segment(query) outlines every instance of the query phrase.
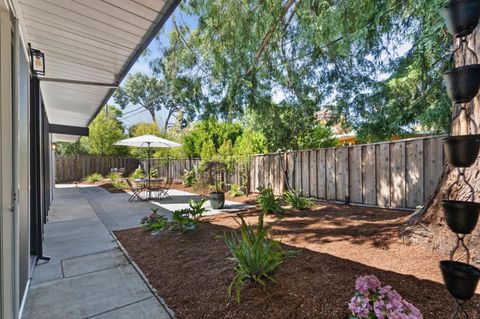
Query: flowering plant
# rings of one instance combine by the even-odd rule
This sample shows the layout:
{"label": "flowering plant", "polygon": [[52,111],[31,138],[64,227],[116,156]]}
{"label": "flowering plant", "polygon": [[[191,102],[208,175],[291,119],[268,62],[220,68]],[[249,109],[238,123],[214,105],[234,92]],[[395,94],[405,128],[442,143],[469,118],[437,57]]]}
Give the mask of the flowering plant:
{"label": "flowering plant", "polygon": [[394,290],[391,286],[386,286],[382,287],[380,280],[375,276],[371,275],[358,277],[355,284],[355,293],[348,305],[352,314],[350,319],[359,319],[363,318],[372,319],[423,319],[423,316],[417,308],[402,298],[399,293]]}
{"label": "flowering plant", "polygon": [[143,228],[150,231],[154,231],[162,229],[166,226],[167,222],[167,220],[165,217],[158,214],[158,209],[152,209],[152,213],[150,215],[146,216],[141,219],[141,224]]}

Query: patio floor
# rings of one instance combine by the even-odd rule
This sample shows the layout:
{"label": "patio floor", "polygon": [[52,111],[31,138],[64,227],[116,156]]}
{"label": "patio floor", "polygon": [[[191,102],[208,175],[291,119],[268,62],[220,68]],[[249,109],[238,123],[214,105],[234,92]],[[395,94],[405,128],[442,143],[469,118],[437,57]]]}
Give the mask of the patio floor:
{"label": "patio floor", "polygon": [[[24,319],[89,318],[171,318],[167,312],[120,250],[109,230],[137,226],[139,220],[153,205],[145,202],[129,204],[126,200],[127,194],[113,195],[98,187],[78,188],[62,185],[55,190],[48,222],[45,226],[44,251],[52,259],[47,263],[39,262],[34,270],[23,315]],[[112,196],[119,200],[112,200]]]}
{"label": "patio floor", "polygon": [[[73,185],[57,185],[55,191],[48,222],[45,226],[44,253],[52,259],[48,262],[39,262],[34,270],[22,318],[27,319],[42,319],[113,318],[117,319],[128,318],[162,319],[171,317],[121,251],[113,237],[111,231],[139,226],[140,219],[150,213],[151,208],[159,208],[159,213],[169,218],[172,210],[188,207],[187,202],[191,199],[199,200],[199,195],[173,189],[169,193],[172,198],[154,202],[137,201],[130,204],[127,200],[130,195],[125,193],[113,194],[99,187],[81,185],[77,188]],[[249,206],[227,201],[225,211],[245,209]],[[221,211],[209,211],[215,213]]]}

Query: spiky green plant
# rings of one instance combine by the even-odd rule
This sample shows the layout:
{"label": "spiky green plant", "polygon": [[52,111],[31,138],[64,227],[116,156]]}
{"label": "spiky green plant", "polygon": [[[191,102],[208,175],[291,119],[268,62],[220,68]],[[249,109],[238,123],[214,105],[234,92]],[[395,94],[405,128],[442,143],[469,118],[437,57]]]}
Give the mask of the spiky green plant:
{"label": "spiky green plant", "polygon": [[311,199],[301,196],[301,192],[294,190],[293,191],[289,191],[285,192],[283,196],[286,201],[295,209],[302,210],[308,209],[314,206],[314,202]]}
{"label": "spiky green plant", "polygon": [[228,294],[231,296],[234,287],[236,291],[236,300],[240,304],[241,289],[245,282],[250,280],[264,286],[267,280],[275,281],[270,277],[271,273],[281,265],[290,252],[283,249],[279,242],[272,240],[268,238],[268,227],[265,227],[263,221],[264,213],[259,214],[259,221],[256,227],[247,224],[241,215],[237,215],[241,221],[241,225],[240,232],[234,232],[229,235],[224,236],[225,242],[232,254],[231,260],[235,262],[235,275],[228,289]]}
{"label": "spiky green plant", "polygon": [[280,214],[284,211],[283,210],[280,205],[279,199],[275,197],[272,188],[263,188],[258,190],[260,191],[260,192],[256,200],[261,209],[264,214]]}

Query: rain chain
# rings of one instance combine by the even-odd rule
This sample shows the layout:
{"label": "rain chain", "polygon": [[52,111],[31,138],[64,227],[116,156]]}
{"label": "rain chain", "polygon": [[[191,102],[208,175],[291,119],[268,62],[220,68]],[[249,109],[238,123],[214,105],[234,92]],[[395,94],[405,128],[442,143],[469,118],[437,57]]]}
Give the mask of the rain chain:
{"label": "rain chain", "polygon": [[[469,104],[478,93],[480,86],[480,67],[477,54],[470,48],[467,36],[473,32],[478,24],[480,16],[480,0],[472,0],[460,1],[452,0],[443,10],[443,15],[450,33],[460,40],[457,48],[451,53],[449,61],[449,69],[443,76],[448,95],[455,104],[453,114],[450,122],[449,135],[444,141],[445,152],[450,165],[457,168],[457,178],[447,190],[447,198],[442,201],[446,222],[451,231],[456,234],[456,242],[450,253],[449,259],[439,262],[444,281],[450,294],[455,298],[456,304],[452,319],[463,318],[469,319],[469,315],[465,308],[465,303],[473,297],[480,277],[480,270],[470,264],[470,251],[465,241],[467,235],[474,230],[478,221],[480,210],[480,204],[475,202],[475,189],[468,180],[465,172],[467,168],[474,164],[478,157],[480,146],[480,137],[478,133],[478,126],[474,119]],[[453,124],[463,114],[465,115],[466,123],[466,135],[453,135]],[[466,188],[469,192],[468,200],[462,201],[449,199],[455,186],[457,190]],[[464,60],[462,66],[455,67],[455,57],[456,53],[462,53]],[[467,65],[467,56],[472,56],[474,63]]]}

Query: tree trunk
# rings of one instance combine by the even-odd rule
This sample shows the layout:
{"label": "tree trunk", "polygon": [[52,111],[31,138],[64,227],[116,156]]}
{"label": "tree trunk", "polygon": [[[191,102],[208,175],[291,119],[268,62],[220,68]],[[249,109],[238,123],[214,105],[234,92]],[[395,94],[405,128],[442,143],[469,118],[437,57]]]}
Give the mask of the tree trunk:
{"label": "tree trunk", "polygon": [[[445,166],[443,178],[436,192],[423,208],[423,213],[417,222],[406,229],[406,234],[412,242],[427,244],[441,254],[448,254],[454,242],[455,234],[447,227],[444,217],[441,201],[447,197],[448,190],[451,185],[456,182],[458,174],[458,170],[447,164]],[[475,194],[474,198],[476,202],[480,202],[480,162],[478,159],[473,165],[465,170],[465,177],[475,190]],[[477,224],[477,227],[472,234],[466,237],[466,243],[471,249],[473,263],[480,263],[480,228]],[[452,125],[452,134],[456,135],[475,134],[474,128],[468,131],[468,122],[464,111],[461,115]],[[471,193],[468,187],[461,180],[460,187],[453,186],[449,199],[456,200],[463,200],[467,201],[471,200]],[[470,48],[480,57],[480,27],[477,27],[476,31],[468,37],[468,43]],[[478,95],[468,106],[472,117],[478,125],[480,122],[480,96]],[[471,52],[462,52],[456,55],[456,66],[464,65],[465,59],[467,64],[477,63]],[[459,46],[459,40],[456,40],[455,47]],[[453,109],[460,107],[454,105]]]}

